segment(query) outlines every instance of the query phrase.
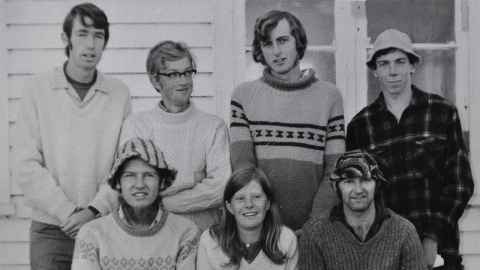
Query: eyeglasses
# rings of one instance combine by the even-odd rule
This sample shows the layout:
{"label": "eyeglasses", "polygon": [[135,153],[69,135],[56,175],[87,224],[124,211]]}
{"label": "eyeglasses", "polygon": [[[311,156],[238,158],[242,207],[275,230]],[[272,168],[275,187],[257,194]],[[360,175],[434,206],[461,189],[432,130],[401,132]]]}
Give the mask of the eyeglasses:
{"label": "eyeglasses", "polygon": [[183,72],[179,72],[175,71],[176,72],[163,73],[161,72],[151,73],[151,75],[158,79],[158,76],[161,75],[166,77],[170,79],[177,79],[185,77],[190,78],[192,78],[195,73],[196,75],[196,69],[190,69],[192,70],[187,70]]}

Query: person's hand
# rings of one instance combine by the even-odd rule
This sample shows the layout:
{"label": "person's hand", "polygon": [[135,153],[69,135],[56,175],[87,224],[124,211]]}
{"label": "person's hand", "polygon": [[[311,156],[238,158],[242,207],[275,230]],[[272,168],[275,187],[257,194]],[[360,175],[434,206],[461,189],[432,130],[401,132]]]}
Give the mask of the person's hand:
{"label": "person's hand", "polygon": [[75,238],[76,235],[81,226],[95,218],[95,216],[92,212],[92,211],[87,208],[81,209],[83,210],[73,212],[73,213],[61,227],[62,231],[72,238]]}
{"label": "person's hand", "polygon": [[422,242],[424,253],[425,258],[427,263],[428,269],[432,269],[435,262],[436,257],[437,253],[437,242],[434,240],[430,238],[426,237]]}

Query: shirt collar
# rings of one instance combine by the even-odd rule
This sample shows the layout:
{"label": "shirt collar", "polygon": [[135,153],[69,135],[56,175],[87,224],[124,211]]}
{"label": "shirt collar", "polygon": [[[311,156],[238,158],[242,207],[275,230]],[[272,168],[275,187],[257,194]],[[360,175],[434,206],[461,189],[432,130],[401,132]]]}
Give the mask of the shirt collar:
{"label": "shirt collar", "polygon": [[[153,227],[161,221],[163,212],[165,210],[161,207],[160,207],[155,218],[151,224],[150,224],[149,228],[151,228]],[[126,224],[128,224],[127,219],[126,221],[125,215],[122,209],[122,207],[118,207],[118,215],[122,221],[123,220]]]}
{"label": "shirt collar", "polygon": [[[73,87],[71,85],[68,81],[63,71],[63,67],[56,67],[54,70],[53,85],[52,89],[57,90],[65,90]],[[112,85],[108,85],[103,74],[101,72],[97,71],[97,78],[95,82],[92,86],[91,89],[107,94],[113,90],[111,86]]]}

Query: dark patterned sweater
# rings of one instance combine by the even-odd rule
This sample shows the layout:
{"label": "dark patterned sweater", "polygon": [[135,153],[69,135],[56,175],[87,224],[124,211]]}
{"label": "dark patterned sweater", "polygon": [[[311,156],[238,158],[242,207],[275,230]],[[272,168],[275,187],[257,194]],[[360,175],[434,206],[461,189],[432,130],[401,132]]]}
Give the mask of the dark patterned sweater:
{"label": "dark patterned sweater", "polygon": [[334,85],[317,79],[314,74],[313,70],[307,70],[297,82],[287,82],[276,79],[267,72],[260,79],[239,85],[233,95],[231,102],[231,157],[233,169],[250,165],[258,166],[266,173],[272,183],[274,194],[280,207],[280,214],[285,224],[295,230],[299,229],[309,217],[317,190],[325,206],[333,206],[335,197],[328,183],[322,183],[325,161],[329,155],[333,156],[344,151],[345,144],[344,137],[344,121],[342,99],[341,94]]}

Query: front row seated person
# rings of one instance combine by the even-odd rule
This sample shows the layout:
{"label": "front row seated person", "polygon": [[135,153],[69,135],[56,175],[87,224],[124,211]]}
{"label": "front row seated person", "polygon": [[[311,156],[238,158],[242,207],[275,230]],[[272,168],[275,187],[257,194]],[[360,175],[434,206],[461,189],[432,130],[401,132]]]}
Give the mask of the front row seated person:
{"label": "front row seated person", "polygon": [[298,257],[296,236],[292,231],[280,223],[278,210],[269,181],[264,173],[255,167],[247,167],[235,171],[232,175],[226,186],[223,197],[224,214],[220,223],[203,232],[200,240],[197,257],[197,270],[208,270],[235,269],[242,270],[250,269],[275,270],[283,270],[296,269]]}
{"label": "front row seated person", "polygon": [[76,239],[72,270],[107,269],[178,269],[191,270],[195,269],[195,262],[198,240],[201,233],[193,222],[175,214],[170,213],[163,208],[160,192],[170,186],[174,180],[176,171],[167,165],[163,154],[152,141],[138,138],[133,138],[121,146],[110,174],[107,179],[109,185],[119,193],[119,208],[108,215],[88,223],[81,228]]}
{"label": "front row seated person", "polygon": [[370,269],[399,270],[403,269],[416,270],[427,269],[420,240],[413,225],[407,220],[385,207],[382,193],[384,188],[388,183],[373,156],[365,152],[355,150],[344,153],[338,160],[335,169],[330,178],[335,191],[340,199],[340,203],[332,209],[329,217],[309,221],[304,227],[299,242],[299,269],[304,270],[313,269],[317,270],[326,269],[346,270],[357,269]]}

